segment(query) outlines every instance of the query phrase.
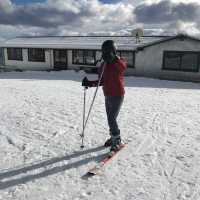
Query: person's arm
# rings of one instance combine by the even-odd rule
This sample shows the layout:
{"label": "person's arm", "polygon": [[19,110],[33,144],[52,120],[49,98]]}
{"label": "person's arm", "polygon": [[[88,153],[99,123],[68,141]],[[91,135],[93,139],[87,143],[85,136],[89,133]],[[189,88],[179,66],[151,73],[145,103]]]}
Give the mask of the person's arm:
{"label": "person's arm", "polygon": [[[104,64],[102,64],[99,69],[98,72],[98,80],[95,80],[91,81],[86,78],[88,77],[84,77],[84,79],[82,81],[82,86],[89,87],[97,87],[99,82],[100,77],[103,69]],[[103,78],[102,76],[99,86],[102,86],[103,84]]]}
{"label": "person's arm", "polygon": [[118,64],[117,67],[119,73],[124,73],[125,69],[126,71],[127,65],[127,61],[125,59],[117,57],[118,60],[117,61]]}

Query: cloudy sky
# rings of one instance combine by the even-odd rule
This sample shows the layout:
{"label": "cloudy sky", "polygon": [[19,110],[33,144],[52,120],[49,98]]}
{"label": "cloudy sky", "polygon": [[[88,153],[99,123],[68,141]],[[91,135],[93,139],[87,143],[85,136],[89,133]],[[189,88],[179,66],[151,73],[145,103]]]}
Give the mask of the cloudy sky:
{"label": "cloudy sky", "polygon": [[130,34],[132,29],[139,28],[143,28],[146,35],[154,34],[158,35],[163,34],[173,34],[181,32],[186,32],[190,34],[200,36],[200,0],[117,0],[0,0],[0,40],[23,35],[75,35],[114,34]]}

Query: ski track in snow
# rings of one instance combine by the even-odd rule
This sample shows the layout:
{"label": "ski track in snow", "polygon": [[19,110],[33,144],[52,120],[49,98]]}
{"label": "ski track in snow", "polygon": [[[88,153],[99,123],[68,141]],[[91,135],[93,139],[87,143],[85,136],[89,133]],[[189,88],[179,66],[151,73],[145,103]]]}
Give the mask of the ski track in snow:
{"label": "ski track in snow", "polygon": [[[85,149],[80,151],[82,124],[83,98],[83,89],[81,85],[81,80],[86,74],[82,72],[76,73],[72,71],[62,72],[46,72],[0,73],[0,80],[0,155],[1,159],[0,166],[0,200],[28,200],[86,200],[100,200],[105,199],[122,200],[200,200],[200,194],[200,101],[200,84],[130,77],[126,77],[126,93],[124,103],[118,119],[124,141],[129,143],[105,168],[103,174],[86,180],[82,178],[89,168],[99,161],[108,150],[100,147],[109,136],[104,105],[104,97],[100,87],[85,133]],[[87,89],[87,110],[94,94],[95,88]],[[91,79],[95,79],[96,75],[86,75]]]}

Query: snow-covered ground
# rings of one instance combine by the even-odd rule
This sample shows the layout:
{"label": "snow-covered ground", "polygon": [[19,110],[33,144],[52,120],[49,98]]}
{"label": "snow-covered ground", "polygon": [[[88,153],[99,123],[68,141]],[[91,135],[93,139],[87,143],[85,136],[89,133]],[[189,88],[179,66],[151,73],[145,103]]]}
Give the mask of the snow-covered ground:
{"label": "snow-covered ground", "polygon": [[[81,199],[98,200],[196,200],[200,200],[200,84],[168,81],[131,77],[126,77],[126,94],[124,103],[118,119],[123,139],[128,144],[106,167],[101,175],[85,179],[84,174],[101,159],[108,150],[100,147],[109,136],[104,106],[104,97],[101,89],[99,90],[85,134],[85,149],[80,150],[81,140],[79,135],[82,129],[83,91],[80,80],[86,75],[82,72],[78,73],[72,71],[62,72],[21,72],[0,73],[0,200],[77,200]],[[92,99],[95,89],[87,89],[87,110]],[[94,75],[88,75],[89,79],[95,79]]]}

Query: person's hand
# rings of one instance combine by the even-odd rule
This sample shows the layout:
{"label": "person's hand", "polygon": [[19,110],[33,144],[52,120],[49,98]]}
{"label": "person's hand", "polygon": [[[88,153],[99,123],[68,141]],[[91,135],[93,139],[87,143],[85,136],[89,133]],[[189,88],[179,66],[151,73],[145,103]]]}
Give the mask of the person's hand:
{"label": "person's hand", "polygon": [[89,81],[87,77],[84,77],[82,81],[82,86],[87,87],[91,87],[91,82]]}

